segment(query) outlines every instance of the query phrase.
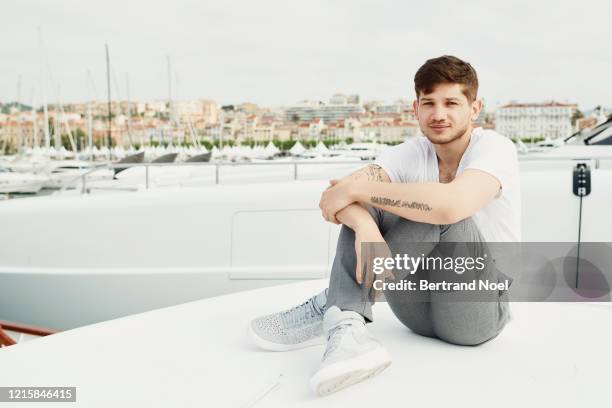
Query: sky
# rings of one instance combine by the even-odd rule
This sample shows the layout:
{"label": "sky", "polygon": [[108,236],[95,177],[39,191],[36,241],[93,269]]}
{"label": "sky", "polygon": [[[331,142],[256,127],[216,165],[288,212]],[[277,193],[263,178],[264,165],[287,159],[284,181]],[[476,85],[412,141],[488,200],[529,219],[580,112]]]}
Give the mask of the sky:
{"label": "sky", "polygon": [[15,101],[20,93],[23,103],[40,105],[44,88],[49,103],[106,99],[105,43],[109,46],[114,82],[111,90],[114,98],[126,99],[128,79],[130,100],[159,100],[168,98],[168,55],[171,61],[173,99],[211,99],[222,104],[251,102],[266,106],[289,105],[305,99],[326,101],[334,93],[360,94],[363,100],[395,101],[400,98],[414,99],[413,78],[416,71],[427,59],[450,53],[471,63],[479,74],[480,95],[489,109],[510,101],[537,102],[549,100],[576,103],[585,111],[599,104],[612,106],[612,55],[609,30],[612,2],[600,0],[562,1],[534,0],[502,1],[274,0],[224,1],[61,0],[47,1],[22,0],[3,3],[0,27],[0,102]]}

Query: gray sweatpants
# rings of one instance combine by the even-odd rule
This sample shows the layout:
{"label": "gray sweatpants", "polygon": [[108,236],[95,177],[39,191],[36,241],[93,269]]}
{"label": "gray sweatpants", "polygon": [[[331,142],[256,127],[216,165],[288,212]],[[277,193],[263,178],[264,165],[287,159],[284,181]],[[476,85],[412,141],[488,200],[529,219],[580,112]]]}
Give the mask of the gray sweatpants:
{"label": "gray sweatpants", "polygon": [[[445,297],[448,293],[427,290],[407,291],[397,291],[385,290],[384,295],[392,311],[401,322],[415,333],[429,337],[436,337],[447,342],[460,345],[478,345],[498,335],[510,317],[506,293],[499,292],[499,297],[492,301],[447,301]],[[469,218],[452,225],[435,225],[411,221],[372,207],[368,207],[392,253],[421,253],[432,256],[438,248],[453,242],[466,242],[475,243],[476,252],[481,251],[478,247],[484,240],[473,220]],[[356,282],[355,277],[356,258],[355,253],[355,234],[350,228],[343,225],[338,240],[336,254],[331,271],[326,307],[336,306],[343,310],[355,311],[363,316],[369,322],[373,321],[372,310],[372,302],[367,299],[368,289]],[[480,278],[498,280],[499,271],[492,262]],[[432,271],[420,269],[413,275],[405,275],[411,280],[428,279]]]}

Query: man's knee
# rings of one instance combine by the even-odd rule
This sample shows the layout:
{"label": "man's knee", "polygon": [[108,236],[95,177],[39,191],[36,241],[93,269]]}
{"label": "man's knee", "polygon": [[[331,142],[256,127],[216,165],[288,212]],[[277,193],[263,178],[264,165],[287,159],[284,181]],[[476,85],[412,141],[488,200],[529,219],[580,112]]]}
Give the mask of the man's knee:
{"label": "man's knee", "polygon": [[392,291],[385,291],[385,298],[391,310],[399,321],[413,332],[420,335],[428,337],[436,337],[430,315],[430,304],[427,292],[417,292],[413,293],[409,296],[402,292]]}
{"label": "man's knee", "polygon": [[495,337],[501,332],[507,320],[507,314],[504,309],[499,303],[483,302],[478,302],[470,303],[459,302],[442,305],[433,305],[432,312],[432,319],[435,333],[437,337],[446,342],[457,345],[474,346],[482,344]]}
{"label": "man's knee", "polygon": [[486,342],[491,339],[497,336],[501,330],[491,327],[484,331],[470,331],[458,329],[445,329],[436,331],[436,336],[445,342],[456,345],[471,346],[476,346]]}

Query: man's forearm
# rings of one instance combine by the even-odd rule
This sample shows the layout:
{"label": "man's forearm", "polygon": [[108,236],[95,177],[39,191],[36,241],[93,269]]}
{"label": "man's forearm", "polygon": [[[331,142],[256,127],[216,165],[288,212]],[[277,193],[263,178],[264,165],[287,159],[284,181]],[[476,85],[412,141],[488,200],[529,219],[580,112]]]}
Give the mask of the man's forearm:
{"label": "man's forearm", "polygon": [[355,231],[365,228],[378,228],[373,218],[368,211],[368,210],[358,203],[353,203],[343,209],[336,214],[336,218],[339,222]]}
{"label": "man's forearm", "polygon": [[[339,211],[336,215],[336,219],[341,223],[354,230],[358,228],[372,228],[377,226],[369,212],[359,203],[354,203]],[[349,181],[350,182],[364,181],[377,182],[382,182],[389,183],[390,179],[384,170],[379,165],[371,164],[358,170],[343,178],[341,182]]]}
{"label": "man's forearm", "polygon": [[410,220],[434,224],[448,224],[456,222],[452,210],[452,191],[448,184],[436,183],[390,183],[368,182],[355,182],[353,190],[355,202],[371,205]]}

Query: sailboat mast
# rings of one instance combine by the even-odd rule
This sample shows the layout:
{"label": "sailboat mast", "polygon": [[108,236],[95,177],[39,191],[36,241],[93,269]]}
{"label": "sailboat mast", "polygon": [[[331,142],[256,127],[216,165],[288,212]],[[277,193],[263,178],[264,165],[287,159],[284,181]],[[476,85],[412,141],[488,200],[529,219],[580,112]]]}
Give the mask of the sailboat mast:
{"label": "sailboat mast", "polygon": [[22,76],[20,75],[18,76],[17,97],[17,106],[18,110],[17,123],[19,138],[20,139],[18,144],[24,148],[26,147],[26,142],[22,126],[22,108],[21,100],[22,80]]}
{"label": "sailboat mast", "polygon": [[[74,153],[78,153],[77,148],[68,119],[62,104],[60,94],[60,88],[58,84],[57,91],[57,99],[58,107],[56,111],[59,109],[59,113],[61,118],[61,121],[64,125],[68,133],[68,137],[71,148]],[[61,141],[61,124],[58,120],[55,127],[59,130],[58,134]]]}
{"label": "sailboat mast", "polygon": [[107,146],[109,150],[109,156],[110,154],[110,150],[112,146],[112,134],[111,125],[112,121],[111,102],[111,95],[110,72],[110,64],[108,44],[105,44],[106,56],[107,81],[108,110],[108,123],[107,142]]}
{"label": "sailboat mast", "polygon": [[92,100],[96,100],[92,96],[93,81],[90,70],[87,70],[88,78],[88,86],[89,100],[87,106],[87,133],[88,139],[87,143],[88,149],[91,155],[91,159],[93,160],[93,130],[92,107]]}
{"label": "sailboat mast", "polygon": [[169,112],[170,132],[170,142],[172,145],[173,139],[174,134],[173,133],[173,127],[174,119],[173,115],[172,96],[172,87],[171,68],[171,64],[170,57],[168,54],[167,58],[168,90],[168,108]]}
{"label": "sailboat mast", "polygon": [[[57,85],[56,94],[56,104],[54,107],[54,123],[53,121],[54,129],[53,135],[54,137],[54,148],[59,150],[62,146],[61,139],[61,124],[60,119],[64,119],[60,116],[61,114],[59,108],[60,104],[59,95],[59,85]],[[52,85],[54,84],[53,77],[51,79]]]}
{"label": "sailboat mast", "polygon": [[168,99],[169,117],[172,122],[173,117],[172,102],[172,88],[171,67],[171,63],[170,56],[167,56],[167,60],[168,88]]}
{"label": "sailboat mast", "polygon": [[45,146],[46,151],[49,152],[50,146],[50,142],[49,119],[47,102],[46,89],[46,61],[42,37],[42,32],[40,27],[38,27],[39,42],[40,52],[40,66],[41,88],[41,92],[43,107],[43,126]]}
{"label": "sailboat mast", "polygon": [[31,113],[32,115],[32,148],[38,147],[38,143],[37,120],[37,114],[35,106],[36,106],[35,99],[34,89],[32,87],[30,95],[30,103],[32,111]]}
{"label": "sailboat mast", "polygon": [[129,77],[128,73],[125,74],[126,86],[126,90],[127,118],[127,125],[128,137],[131,148],[134,144],[134,141],[132,137],[132,127],[131,118],[132,114],[131,113],[130,90]]}

